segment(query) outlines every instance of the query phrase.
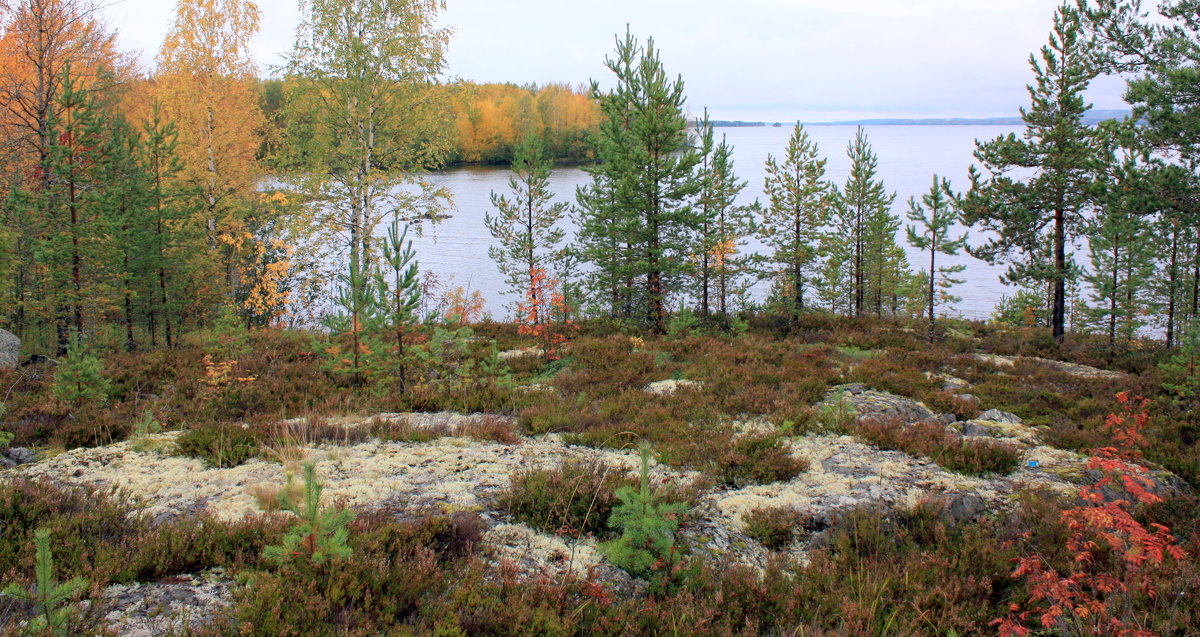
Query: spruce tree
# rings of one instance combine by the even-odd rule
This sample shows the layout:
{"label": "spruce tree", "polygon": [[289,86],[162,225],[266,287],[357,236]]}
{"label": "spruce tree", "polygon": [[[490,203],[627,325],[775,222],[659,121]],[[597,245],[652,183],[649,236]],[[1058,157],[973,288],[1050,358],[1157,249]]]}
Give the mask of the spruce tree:
{"label": "spruce tree", "polygon": [[805,290],[811,286],[816,271],[820,266],[821,240],[824,228],[831,216],[830,185],[824,180],[826,160],[821,158],[818,146],[811,139],[801,124],[797,123],[789,139],[781,163],[772,154],[767,157],[764,190],[769,200],[764,212],[758,235],[759,239],[771,249],[770,262],[788,282],[793,298],[792,315],[803,312],[805,308]]}
{"label": "spruce tree", "polygon": [[553,163],[545,155],[541,138],[531,134],[526,136],[516,148],[509,183],[511,197],[493,192],[491,196],[492,205],[497,209],[497,216],[485,213],[485,224],[499,245],[489,247],[488,253],[504,276],[511,293],[524,300],[532,295],[532,301],[540,306],[535,283],[537,272],[550,272],[555,269],[550,262],[561,260],[560,245],[565,233],[559,226],[568,208],[567,204],[562,202],[554,203],[549,181]]}
{"label": "spruce tree", "polygon": [[975,155],[986,171],[986,176],[971,167],[972,188],[963,201],[965,222],[994,236],[985,243],[970,249],[972,254],[991,263],[1006,262],[1010,265],[1003,281],[1008,284],[1021,284],[1030,280],[1046,282],[1052,286],[1051,325],[1054,338],[1061,341],[1065,334],[1067,283],[1078,272],[1066,251],[1072,240],[1085,231],[1090,200],[1087,186],[1093,175],[1096,153],[1092,132],[1082,119],[1089,108],[1082,95],[1097,73],[1094,45],[1083,33],[1079,11],[1065,5],[1056,12],[1053,31],[1040,56],[1029,57],[1037,81],[1029,87],[1032,107],[1020,110],[1026,128],[1021,138],[1012,134],[977,144]]}
{"label": "spruce tree", "polygon": [[929,324],[929,335],[931,339],[935,336],[936,303],[939,297],[937,293],[941,289],[943,301],[953,302],[953,297],[948,293],[951,287],[963,281],[952,276],[965,270],[965,264],[950,266],[937,266],[937,255],[955,256],[966,244],[966,237],[951,238],[951,231],[959,221],[960,213],[957,207],[958,196],[954,193],[948,180],[934,175],[930,191],[923,195],[919,203],[915,197],[910,198],[907,216],[913,224],[906,227],[908,243],[917,249],[928,251],[929,259],[927,301]]}
{"label": "spruce tree", "polygon": [[615,57],[606,58],[606,66],[616,75],[616,88],[603,92],[595,81],[591,89],[603,116],[594,141],[598,164],[588,169],[594,181],[578,191],[581,258],[591,264],[613,294],[614,314],[637,315],[653,332],[664,332],[669,296],[679,292],[688,268],[688,258],[697,221],[690,199],[700,190],[694,170],[701,156],[688,146],[688,122],[684,112],[684,86],[681,78],[669,79],[652,38],[643,46],[629,33],[618,39]]}

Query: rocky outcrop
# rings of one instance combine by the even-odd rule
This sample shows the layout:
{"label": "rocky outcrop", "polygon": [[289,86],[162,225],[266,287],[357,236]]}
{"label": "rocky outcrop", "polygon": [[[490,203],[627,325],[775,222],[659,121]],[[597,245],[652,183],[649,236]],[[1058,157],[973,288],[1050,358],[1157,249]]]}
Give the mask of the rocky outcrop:
{"label": "rocky outcrop", "polygon": [[[546,534],[514,521],[498,504],[498,495],[510,486],[512,473],[527,468],[555,466],[567,459],[602,463],[633,474],[639,462],[635,450],[594,449],[564,444],[556,434],[521,439],[518,444],[501,444],[453,436],[474,417],[455,414],[388,414],[376,417],[447,432],[447,437],[416,443],[376,441],[304,447],[303,454],[316,463],[327,497],[357,508],[383,508],[398,512],[469,512],[482,520],[485,554],[498,563],[515,565],[529,577],[592,576],[619,595],[640,595],[645,585],[607,563],[594,539]],[[811,535],[787,549],[799,557],[820,544],[820,530],[835,525],[850,511],[868,507],[889,511],[923,502],[938,502],[945,519],[955,522],[970,520],[1011,505],[1016,491],[1033,488],[1073,494],[1083,473],[1083,456],[1042,446],[1026,447],[1024,464],[1008,476],[971,477],[949,472],[930,460],[878,449],[848,436],[811,435],[788,439],[790,453],[808,460],[812,468],[789,481],[739,488],[715,487],[704,494],[679,531],[681,544],[696,557],[763,567],[772,553],[745,533],[743,516],[755,508],[787,507],[801,514]],[[145,503],[145,512],[159,519],[200,512],[234,520],[261,511],[255,492],[282,487],[294,466],[257,458],[235,468],[213,469],[198,460],[138,450],[126,442],[105,447],[75,450],[9,470],[10,474],[45,478],[61,484],[116,488]],[[196,587],[218,586],[205,577],[198,580],[160,582],[113,590],[127,626],[153,626],[151,606],[137,606],[136,597],[164,600],[165,618],[203,599]],[[851,386],[841,390],[869,413],[920,419],[931,415],[918,402]],[[698,473],[660,465],[652,469],[652,481],[677,484],[700,477]],[[177,433],[148,435],[169,449]],[[375,419],[339,420],[340,426],[355,427]],[[766,425],[756,421],[738,426],[755,429]]]}
{"label": "rocky outcrop", "polygon": [[1,451],[0,456],[12,463],[13,466],[33,463],[37,461],[38,457],[35,451],[22,447],[15,447]]}
{"label": "rocky outcrop", "polygon": [[694,389],[700,389],[703,385],[699,381],[685,380],[664,380],[651,383],[643,389],[644,391],[656,395],[669,395],[681,390]]}
{"label": "rocky outcrop", "polygon": [[1080,364],[1051,360],[1038,357],[1017,357],[978,353],[974,355],[977,360],[1000,367],[1010,368],[1015,367],[1018,360],[1029,361],[1074,376],[1084,378],[1094,378],[1117,379],[1125,378],[1127,375],[1121,372],[1100,369]]}
{"label": "rocky outcrop", "polygon": [[1041,432],[1038,428],[1027,425],[1016,415],[996,409],[990,409],[982,413],[976,418],[969,421],[953,423],[950,428],[965,437],[1002,439],[1020,444],[1027,447],[1036,447],[1043,444]]}
{"label": "rocky outcrop", "polygon": [[895,420],[905,423],[923,422],[932,418],[936,415],[923,404],[917,401],[885,392],[875,391],[860,383],[835,386],[828,392],[822,405],[831,405],[840,399],[855,410],[859,421],[880,420]]}
{"label": "rocky outcrop", "polygon": [[123,637],[152,637],[157,635],[185,633],[205,623],[221,610],[232,604],[233,580],[227,577],[222,569],[218,568],[201,574],[176,576],[156,582],[109,586],[103,593],[103,600],[109,610],[105,617],[111,629]]}
{"label": "rocky outcrop", "polygon": [[21,342],[17,336],[5,330],[0,329],[0,369],[15,369],[19,362],[19,354]]}

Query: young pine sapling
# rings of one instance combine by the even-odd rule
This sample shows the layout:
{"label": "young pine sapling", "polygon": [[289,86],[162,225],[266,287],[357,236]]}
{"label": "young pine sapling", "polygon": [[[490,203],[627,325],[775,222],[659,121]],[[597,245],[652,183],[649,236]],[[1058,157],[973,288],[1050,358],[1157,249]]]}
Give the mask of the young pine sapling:
{"label": "young pine sapling", "polygon": [[57,636],[66,636],[72,634],[68,626],[69,608],[61,608],[62,603],[70,599],[86,587],[86,582],[81,578],[75,578],[63,583],[54,582],[54,568],[50,545],[50,529],[42,528],[35,532],[36,551],[35,562],[36,585],[33,592],[15,584],[7,586],[3,591],[4,595],[33,604],[37,614],[27,626],[29,634],[39,634],[46,630]]}
{"label": "young pine sapling", "polygon": [[334,558],[343,558],[350,555],[347,525],[354,517],[351,511],[344,509],[323,509],[319,503],[323,487],[316,477],[314,463],[308,462],[303,465],[304,477],[304,503],[298,503],[291,497],[293,477],[289,476],[287,487],[279,493],[280,508],[296,515],[300,519],[285,535],[282,546],[268,546],[264,551],[265,557],[278,563],[286,563],[301,558],[304,564],[320,565]]}

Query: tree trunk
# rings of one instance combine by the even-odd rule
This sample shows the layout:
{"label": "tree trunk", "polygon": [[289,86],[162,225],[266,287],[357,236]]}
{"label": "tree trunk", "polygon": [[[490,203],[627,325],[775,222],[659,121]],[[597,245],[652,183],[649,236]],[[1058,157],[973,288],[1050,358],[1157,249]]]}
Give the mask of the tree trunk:
{"label": "tree trunk", "polygon": [[1175,343],[1175,323],[1178,267],[1178,230],[1172,233],[1171,251],[1169,260],[1167,326],[1166,331],[1166,345],[1168,349],[1173,347]]}
{"label": "tree trunk", "polygon": [[1065,337],[1065,212],[1060,205],[1055,211],[1054,232],[1054,260],[1055,272],[1051,321],[1052,333],[1055,340],[1061,342]]}

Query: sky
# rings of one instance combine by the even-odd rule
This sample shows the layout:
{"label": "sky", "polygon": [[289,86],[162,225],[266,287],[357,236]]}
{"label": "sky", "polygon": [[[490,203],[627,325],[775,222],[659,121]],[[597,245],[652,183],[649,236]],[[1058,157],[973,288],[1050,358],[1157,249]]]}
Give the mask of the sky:
{"label": "sky", "polygon": [[[714,119],[761,121],[831,121],[880,117],[975,117],[1012,116],[1029,101],[1025,86],[1033,80],[1027,57],[1046,43],[1057,0],[449,0],[441,21],[454,32],[448,51],[447,77],[484,82],[585,84],[593,78],[605,85],[611,75],[602,62],[614,50],[614,36],[628,28],[639,38],[653,36],[668,73],[683,75],[690,112],[708,109]],[[114,0],[104,10],[126,49],[137,52],[149,68],[173,19],[174,0]],[[281,63],[292,43],[299,16],[298,0],[258,0],[264,18],[253,51],[264,75]],[[1098,109],[1123,108],[1121,79],[1101,78],[1087,96]]]}

